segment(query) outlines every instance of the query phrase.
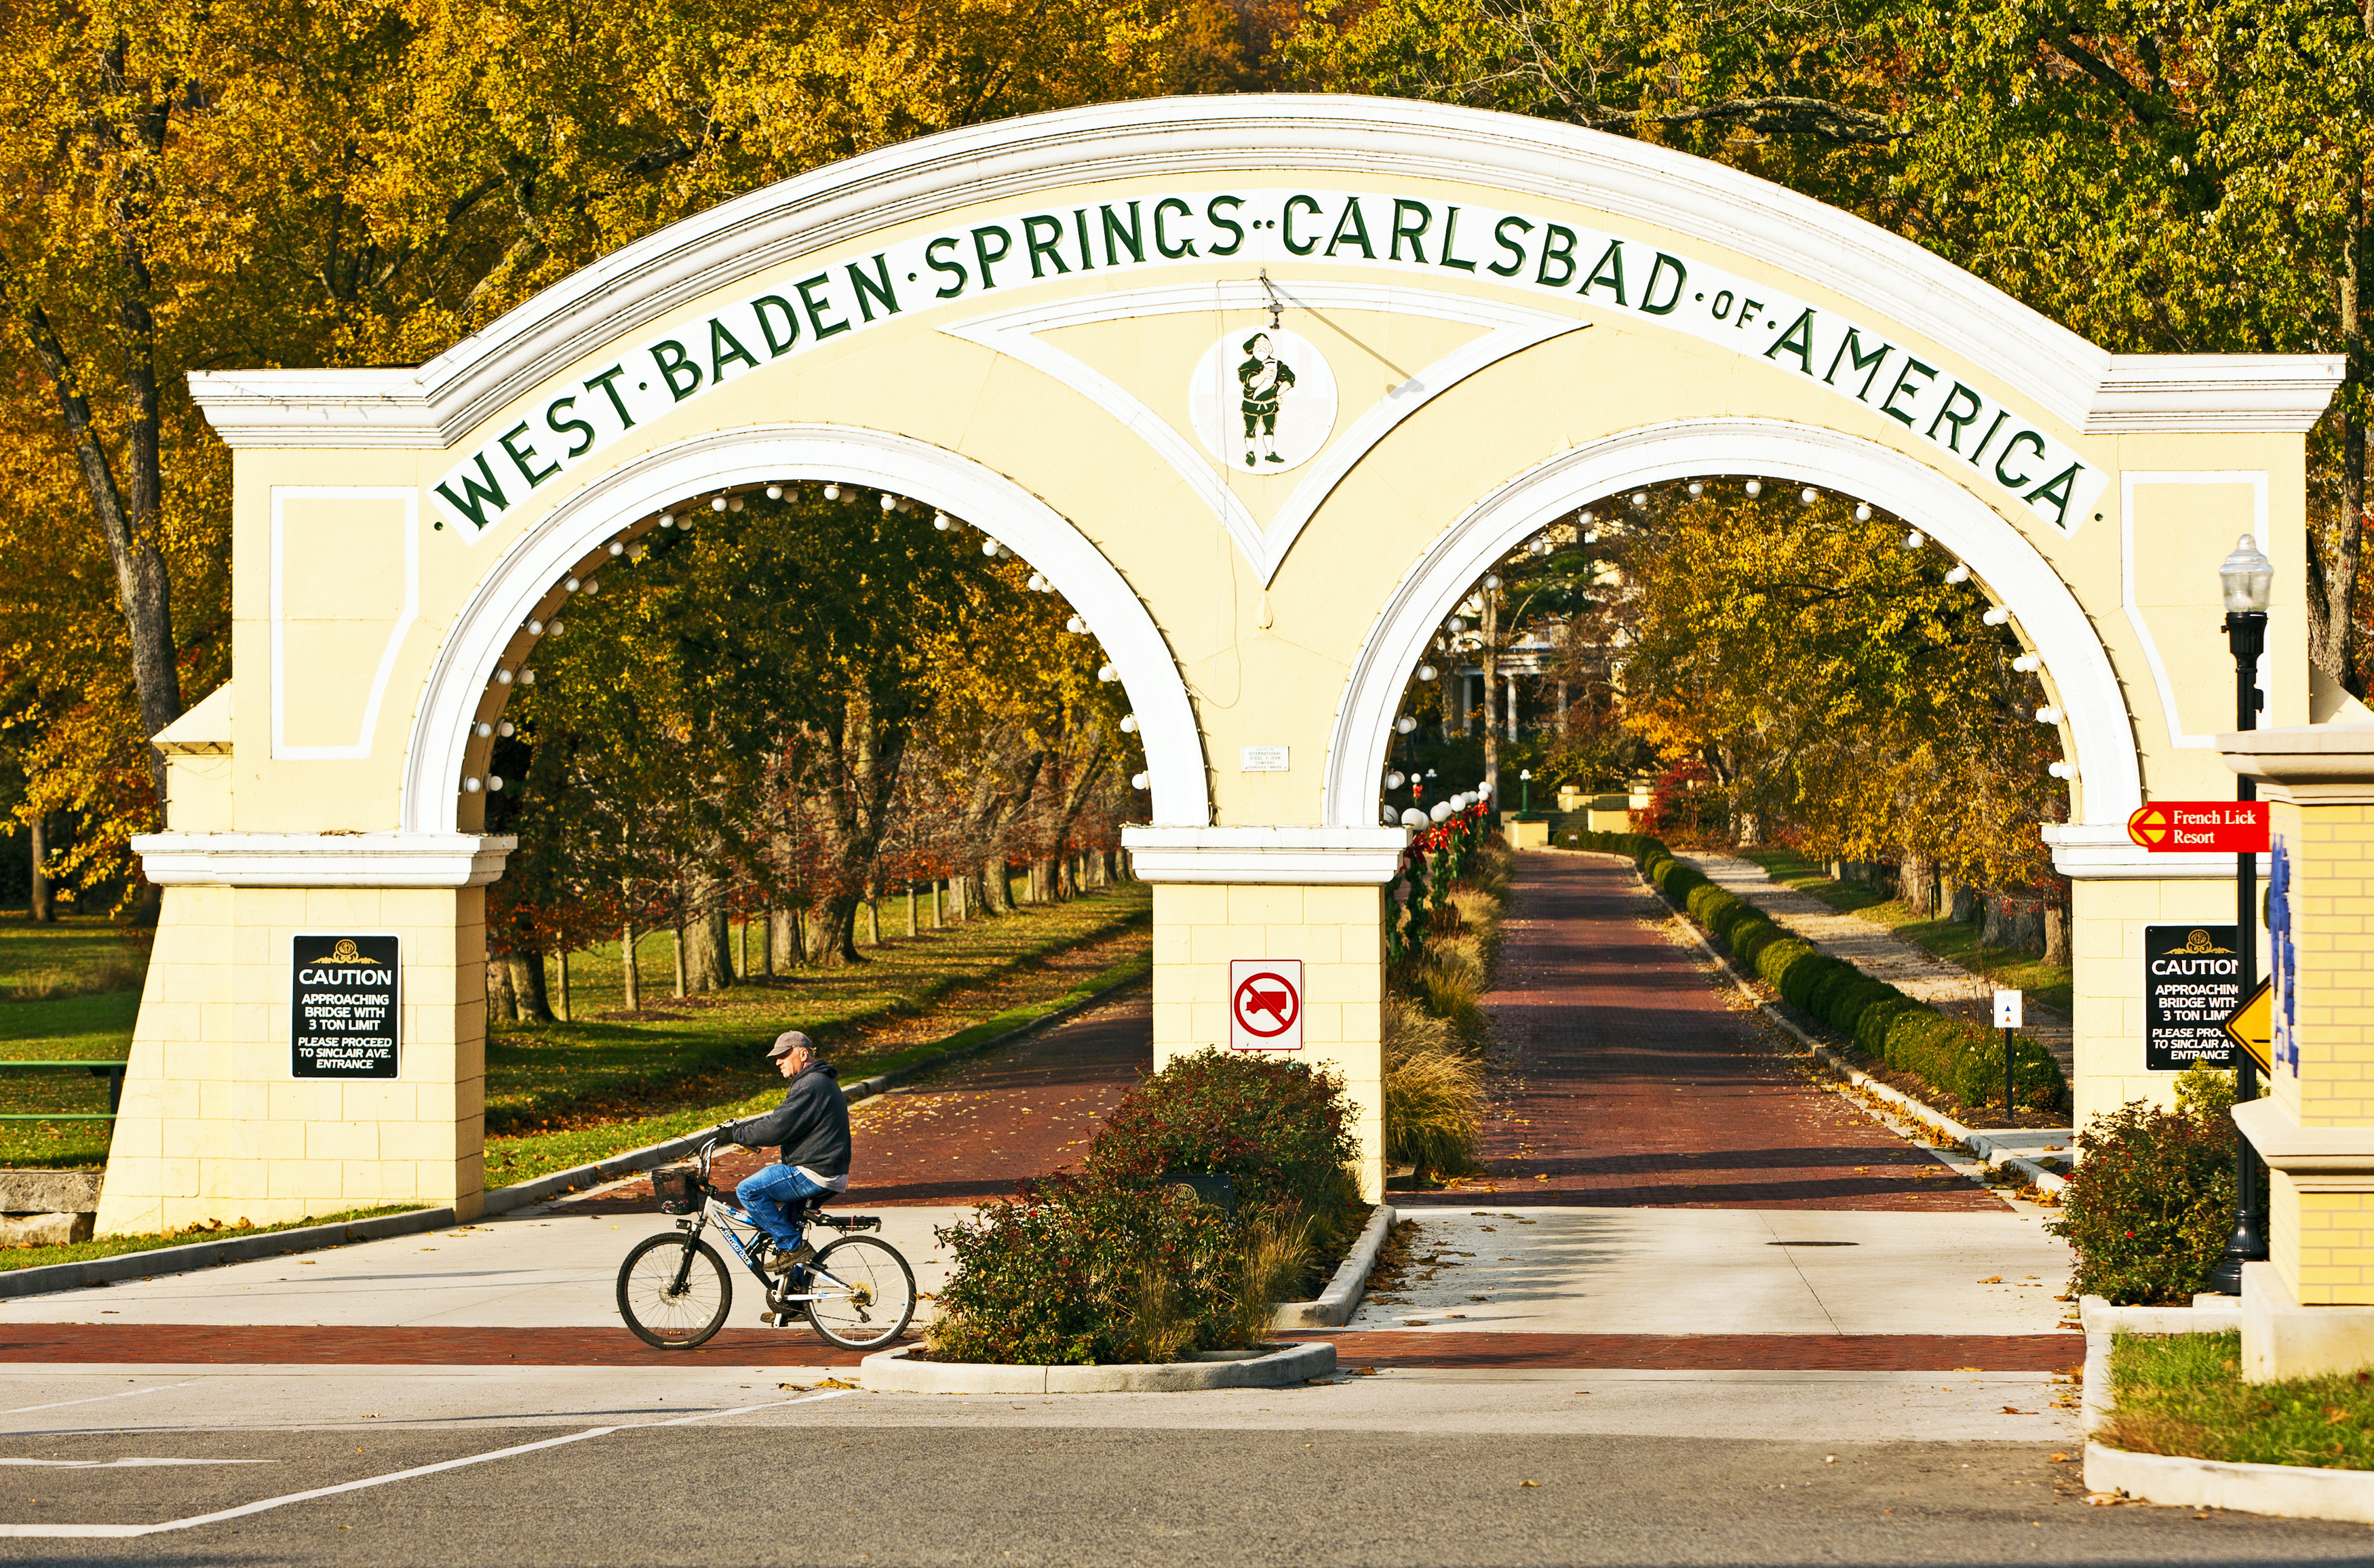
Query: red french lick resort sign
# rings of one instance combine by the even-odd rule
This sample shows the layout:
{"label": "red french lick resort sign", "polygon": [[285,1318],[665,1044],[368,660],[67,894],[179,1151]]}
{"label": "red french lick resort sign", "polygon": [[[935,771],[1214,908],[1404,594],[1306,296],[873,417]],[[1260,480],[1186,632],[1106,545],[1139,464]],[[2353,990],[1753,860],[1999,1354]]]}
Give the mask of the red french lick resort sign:
{"label": "red french lick resort sign", "polygon": [[2267,803],[2260,802],[2219,801],[2197,802],[2154,802],[2137,809],[2127,820],[2127,830],[2133,843],[2152,852],[2262,853],[2269,849],[2270,831]]}

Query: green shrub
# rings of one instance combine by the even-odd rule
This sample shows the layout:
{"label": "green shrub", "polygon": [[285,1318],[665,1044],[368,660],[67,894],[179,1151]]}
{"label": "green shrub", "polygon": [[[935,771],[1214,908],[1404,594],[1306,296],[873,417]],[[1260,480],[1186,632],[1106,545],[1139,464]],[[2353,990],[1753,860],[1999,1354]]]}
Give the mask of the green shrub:
{"label": "green shrub", "polygon": [[1231,1176],[1240,1213],[1282,1217],[1286,1211],[1307,1216],[1320,1228],[1322,1247],[1349,1201],[1347,1164],[1356,1152],[1339,1078],[1299,1061],[1212,1048],[1177,1059],[1131,1089],[1092,1141],[1083,1168],[1094,1180],[1141,1187],[1169,1169]]}
{"label": "green shrub", "polygon": [[[1792,1004],[1853,1038],[1860,1050],[1893,1070],[1913,1073],[1972,1108],[2001,1103],[2003,1078],[2003,1045],[2000,1032],[1952,1019],[1818,949],[1676,858],[1653,837],[1579,832],[1561,836],[1567,847],[1628,855],[1666,896],[1682,905],[1710,935]],[[2069,1088],[2058,1063],[2049,1051],[2025,1036],[2013,1037],[2017,1099],[2022,1106],[2047,1110],[2066,1107]]]}
{"label": "green shrub", "polygon": [[2222,1115],[2204,1117],[2135,1102],[2097,1117],[2075,1139],[2079,1158],[2063,1198],[2063,1211],[2046,1223],[2047,1231],[2069,1242],[2077,1258],[2074,1290],[2120,1305],[2180,1303],[2205,1288],[2231,1234],[2235,1214],[2235,1136],[2230,1119]]}
{"label": "green shrub", "polygon": [[928,1335],[934,1358],[958,1362],[1074,1364],[1170,1361],[1192,1350],[1243,1348],[1245,1249],[1222,1214],[1176,1188],[1131,1188],[1088,1182],[1058,1182],[1036,1200],[988,1204],[974,1220],[936,1229],[954,1268],[936,1297],[939,1314]]}
{"label": "green shrub", "polygon": [[[1355,1150],[1339,1080],[1298,1062],[1212,1049],[1181,1059],[1136,1084],[1106,1123],[1078,1170],[1027,1181],[1021,1201],[988,1205],[975,1221],[937,1230],[953,1265],[931,1338],[934,1355],[954,1361],[1029,1363],[1171,1361],[1186,1351],[1242,1348],[1259,1340],[1276,1301],[1306,1282],[1315,1256],[1332,1256],[1350,1235],[1358,1189],[1346,1165]],[[1238,1205],[1234,1223],[1156,1178],[1171,1170],[1231,1176]]]}

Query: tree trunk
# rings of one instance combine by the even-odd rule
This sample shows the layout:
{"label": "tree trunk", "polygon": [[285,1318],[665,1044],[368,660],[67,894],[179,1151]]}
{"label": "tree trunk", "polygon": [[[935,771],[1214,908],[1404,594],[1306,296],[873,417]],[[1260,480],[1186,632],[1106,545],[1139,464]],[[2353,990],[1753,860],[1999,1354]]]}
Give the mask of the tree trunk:
{"label": "tree trunk", "polygon": [[680,1000],[688,995],[685,930],[682,925],[672,928],[672,949],[674,963],[674,998]]}
{"label": "tree trunk", "polygon": [[543,954],[539,953],[513,953],[507,960],[514,1016],[523,1021],[549,1024],[556,1021],[549,1001]]}
{"label": "tree trunk", "polygon": [[987,857],[983,862],[981,882],[984,894],[983,907],[986,915],[996,916],[1012,913],[1013,906],[1010,875],[1010,866],[1002,854]]}
{"label": "tree trunk", "polygon": [[570,952],[565,947],[558,954],[558,1014],[562,1021],[573,1021],[573,1011],[570,991]]}
{"label": "tree trunk", "polygon": [[57,918],[51,881],[46,872],[46,858],[49,848],[46,830],[48,822],[46,813],[35,813],[29,825],[30,879],[29,887],[29,918],[34,923],[53,923]]}
{"label": "tree trunk", "polygon": [[1497,590],[1486,589],[1483,593],[1479,660],[1482,673],[1482,722],[1484,767],[1483,789],[1489,808],[1497,812],[1500,807],[1498,781],[1501,742],[1496,719],[1498,707],[1498,651],[1499,595]]}
{"label": "tree trunk", "polygon": [[769,956],[770,974],[788,975],[801,963],[793,911],[786,907],[769,909],[766,945]]}
{"label": "tree trunk", "polygon": [[1555,730],[1557,734],[1563,740],[1568,734],[1568,716],[1569,685],[1561,679],[1556,685]]}
{"label": "tree trunk", "polygon": [[513,989],[510,965],[506,958],[490,958],[485,965],[487,1003],[489,1019],[514,1020],[518,1017],[517,999]]}
{"label": "tree trunk", "polygon": [[690,907],[680,931],[682,983],[678,991],[708,992],[728,989],[735,983],[731,965],[729,919],[723,890],[714,876],[705,870],[696,871],[689,880]]}
{"label": "tree trunk", "polygon": [[[774,930],[779,912],[770,904],[761,913],[760,971],[763,976],[770,979],[776,975]],[[745,926],[746,941],[747,921]]]}
{"label": "tree trunk", "polygon": [[2048,904],[2044,910],[2044,942],[2043,963],[2053,965],[2066,965],[2069,962],[2066,909],[2060,904]]}
{"label": "tree trunk", "polygon": [[1933,908],[1933,862],[1922,857],[1905,855],[1898,863],[1898,899],[1927,919]]}
{"label": "tree trunk", "polygon": [[625,1009],[629,1012],[641,1011],[640,976],[636,954],[636,935],[630,921],[622,925],[620,957],[621,975]]}
{"label": "tree trunk", "polygon": [[2330,559],[2311,532],[2309,549],[2310,660],[2361,699],[2368,693],[2360,666],[2362,649],[2355,610],[2365,525],[2368,427],[2366,403],[2374,380],[2374,355],[2369,354],[2366,319],[2367,291],[2374,282],[2374,244],[2367,227],[2362,189],[2353,192],[2339,287],[2340,322],[2345,356],[2345,380],[2336,399],[2342,422],[2342,496]]}
{"label": "tree trunk", "polygon": [[918,898],[915,882],[911,878],[907,881],[906,889],[907,918],[906,922],[906,935],[911,940],[918,936]]}

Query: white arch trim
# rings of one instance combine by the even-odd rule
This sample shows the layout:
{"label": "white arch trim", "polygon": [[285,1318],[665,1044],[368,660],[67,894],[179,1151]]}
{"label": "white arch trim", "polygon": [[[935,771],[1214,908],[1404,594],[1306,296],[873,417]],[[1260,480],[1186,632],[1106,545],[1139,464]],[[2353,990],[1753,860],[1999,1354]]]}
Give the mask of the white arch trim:
{"label": "white arch trim", "polygon": [[1366,826],[1378,821],[1379,791],[1390,735],[1411,672],[1437,627],[1490,565],[1540,528],[1577,509],[1636,487],[1697,476],[1752,474],[1865,498],[1897,515],[1967,562],[1993,598],[2011,608],[2018,628],[2044,661],[2078,770],[2079,823],[2120,825],[2143,799],[2132,723],[2110,661],[2074,597],[2042,555],[2005,519],[1952,480],[1891,449],[1829,430],[1779,421],[1722,418],[1668,423],[1616,435],[1559,455],[1510,481],[1464,513],[1440,535],[1388,600],[1357,656],[1338,712],[1322,783],[1322,819],[1332,826]]}
{"label": "white arch trim", "polygon": [[417,715],[405,758],[401,814],[406,833],[457,832],[460,785],[470,725],[503,652],[535,605],[590,551],[651,513],[697,492],[735,485],[835,480],[893,492],[945,509],[1008,547],[1048,578],[1089,625],[1129,694],[1147,758],[1155,824],[1201,826],[1210,821],[1209,791],[1196,722],[1175,660],[1145,607],[1104,556],[1062,515],[1009,479],[954,452],[904,437],[859,427],[776,425],[713,433],[656,451],[586,486],[532,526],[478,586],[440,649]]}
{"label": "white arch trim", "polygon": [[1243,95],[1143,100],[1059,111],[941,133],[833,163],[683,219],[581,269],[417,369],[235,370],[193,374],[192,391],[226,444],[236,446],[444,448],[597,348],[746,277],[876,232],[981,203],[1099,182],[1248,172],[1348,171],[1384,179],[1437,180],[1578,203],[1754,258],[1882,313],[1992,376],[2083,434],[2136,430],[2309,430],[2343,373],[2339,357],[2111,355],[1927,250],[1854,216],[1736,170],[1640,141],[1515,115],[1418,101],[1336,95]]}

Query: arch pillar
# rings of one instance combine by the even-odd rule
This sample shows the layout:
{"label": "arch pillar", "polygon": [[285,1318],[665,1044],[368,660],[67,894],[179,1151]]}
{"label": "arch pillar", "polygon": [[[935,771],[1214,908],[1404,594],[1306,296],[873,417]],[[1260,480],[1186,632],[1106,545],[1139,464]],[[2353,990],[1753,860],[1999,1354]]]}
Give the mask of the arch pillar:
{"label": "arch pillar", "polygon": [[1394,875],[1409,835],[1402,828],[1242,827],[1128,827],[1123,832],[1137,877],[1155,885],[1154,1054],[1157,1070],[1193,1051],[1229,1045],[1232,960],[1299,960],[1304,977],[1302,1062],[1337,1073],[1356,1111],[1357,1163],[1363,1199],[1381,1201],[1385,1182],[1381,1031],[1384,989],[1383,887]]}

